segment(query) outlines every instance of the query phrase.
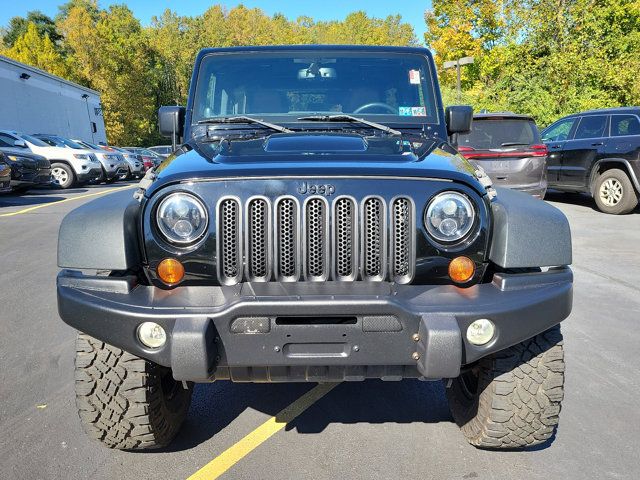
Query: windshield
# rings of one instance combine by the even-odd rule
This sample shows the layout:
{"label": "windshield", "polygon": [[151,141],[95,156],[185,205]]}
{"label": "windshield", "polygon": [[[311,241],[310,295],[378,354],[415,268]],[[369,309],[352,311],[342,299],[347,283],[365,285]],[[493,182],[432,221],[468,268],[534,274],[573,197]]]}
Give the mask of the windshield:
{"label": "windshield", "polygon": [[62,137],[54,136],[42,136],[41,139],[45,142],[53,146],[61,147],[65,147],[75,149],[83,149],[84,147],[70,140],[66,139]]}
{"label": "windshield", "polygon": [[465,134],[460,134],[458,140],[459,147],[467,147],[476,149],[494,149],[514,147],[519,145],[526,146],[540,143],[540,138],[538,130],[534,122],[528,119],[476,119],[473,120],[471,133]]}
{"label": "windshield", "polygon": [[82,142],[77,142],[77,143],[86,147],[92,150],[101,150],[98,146],[84,141],[80,141]]}
{"label": "windshield", "polygon": [[30,143],[38,147],[45,147],[49,146],[49,145],[38,138],[35,137],[27,134],[19,134],[18,136],[25,141]]}
{"label": "windshield", "polygon": [[211,117],[250,115],[281,122],[295,122],[298,117],[319,114],[349,113],[377,122],[398,123],[437,123],[438,119],[431,72],[426,57],[415,53],[309,51],[305,52],[275,52],[211,54],[203,59],[199,73],[193,111],[192,124]]}

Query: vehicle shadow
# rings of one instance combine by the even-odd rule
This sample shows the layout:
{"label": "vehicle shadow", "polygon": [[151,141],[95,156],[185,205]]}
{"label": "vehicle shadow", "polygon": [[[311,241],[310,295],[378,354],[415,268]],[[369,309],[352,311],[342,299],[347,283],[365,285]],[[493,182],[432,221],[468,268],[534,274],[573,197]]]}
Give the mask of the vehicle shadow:
{"label": "vehicle shadow", "polygon": [[[573,193],[548,190],[544,198],[546,201],[587,207],[596,212],[603,214],[597,207],[594,200],[590,195],[583,193]],[[640,214],[640,206],[630,213],[632,214]]]}
{"label": "vehicle shadow", "polygon": [[10,194],[4,195],[0,195],[0,208],[7,207],[19,207],[23,206],[26,207],[36,205],[49,203],[66,199],[65,197],[55,196],[42,196],[36,195],[32,196],[29,192],[28,196],[17,196]]}
{"label": "vehicle shadow", "polygon": [[[447,403],[442,382],[424,382],[416,380],[404,380],[400,382],[386,382],[379,380],[367,380],[363,382],[343,382],[285,427],[303,434],[321,433],[328,425],[335,423],[351,424],[360,423],[380,424],[385,423],[420,423],[453,422]],[[266,384],[245,384],[226,382],[196,385],[188,417],[179,434],[171,445],[163,451],[181,451],[190,449],[208,440],[231,424],[245,409],[250,408],[274,417],[282,410],[316,385],[304,383]]]}

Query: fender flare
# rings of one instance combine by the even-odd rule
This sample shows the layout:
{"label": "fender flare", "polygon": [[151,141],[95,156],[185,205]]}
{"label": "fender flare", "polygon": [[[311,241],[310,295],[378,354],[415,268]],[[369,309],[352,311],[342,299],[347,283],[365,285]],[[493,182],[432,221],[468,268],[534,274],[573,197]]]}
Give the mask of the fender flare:
{"label": "fender flare", "polygon": [[527,194],[505,188],[496,187],[497,195],[492,202],[493,229],[489,255],[489,259],[498,266],[507,269],[564,266],[572,264],[572,246],[569,222],[561,211],[544,201],[536,199]]}
{"label": "fender flare", "polygon": [[131,191],[127,189],[121,192],[112,193],[87,203],[67,214],[60,226],[58,241],[57,260],[59,268],[122,271],[126,271],[140,264],[142,258],[138,233],[141,204],[133,199]]}

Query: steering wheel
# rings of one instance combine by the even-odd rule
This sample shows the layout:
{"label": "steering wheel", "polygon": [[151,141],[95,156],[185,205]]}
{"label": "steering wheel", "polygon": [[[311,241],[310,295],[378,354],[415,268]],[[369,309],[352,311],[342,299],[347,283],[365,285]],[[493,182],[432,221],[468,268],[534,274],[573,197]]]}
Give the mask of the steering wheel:
{"label": "steering wheel", "polygon": [[392,114],[397,114],[397,110],[391,106],[385,103],[379,102],[372,102],[374,103],[369,103],[362,105],[356,109],[353,113],[363,113],[367,110],[375,108],[380,108],[385,110]]}

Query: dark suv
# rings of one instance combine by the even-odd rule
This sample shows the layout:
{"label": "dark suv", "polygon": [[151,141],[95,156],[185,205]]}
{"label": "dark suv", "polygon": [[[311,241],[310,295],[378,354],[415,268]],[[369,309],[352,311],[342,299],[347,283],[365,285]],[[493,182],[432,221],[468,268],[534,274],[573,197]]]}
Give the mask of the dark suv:
{"label": "dark suv", "polygon": [[544,198],[547,186],[546,169],[547,148],[541,141],[539,131],[533,118],[508,112],[486,113],[474,115],[471,133],[458,135],[458,150],[463,156],[484,169],[495,186],[502,186],[526,192],[540,199]]}
{"label": "dark suv", "polygon": [[542,131],[542,138],[550,151],[547,163],[547,175],[549,187],[558,190],[569,192],[585,192],[591,194],[600,210],[610,214],[624,214],[633,211],[638,204],[638,195],[640,191],[640,107],[631,107],[588,111],[562,118]]}
{"label": "dark suv", "polygon": [[76,355],[76,398],[81,420],[89,435],[116,449],[147,449],[168,445],[187,415],[194,382],[329,382],[411,378],[444,379],[453,416],[472,445],[493,449],[532,446],[552,438],[563,398],[564,364],[560,322],[570,314],[572,302],[571,241],[568,221],[557,208],[510,189],[493,188],[486,174],[469,163],[448,142],[453,135],[470,131],[471,107],[443,107],[430,50],[418,48],[342,46],[289,46],[204,49],[197,57],[187,107],[162,107],[159,118],[160,133],[183,137],[179,148],[157,168],[148,171],[134,196],[125,190],[84,205],[64,218],[59,234],[57,291],[60,317],[79,331]]}

